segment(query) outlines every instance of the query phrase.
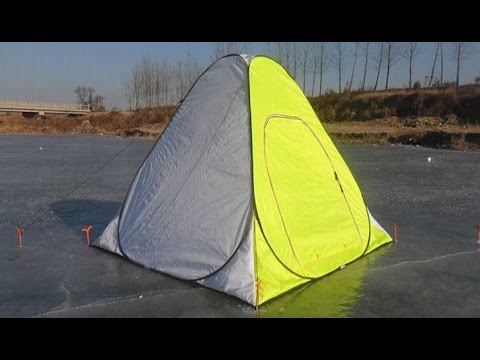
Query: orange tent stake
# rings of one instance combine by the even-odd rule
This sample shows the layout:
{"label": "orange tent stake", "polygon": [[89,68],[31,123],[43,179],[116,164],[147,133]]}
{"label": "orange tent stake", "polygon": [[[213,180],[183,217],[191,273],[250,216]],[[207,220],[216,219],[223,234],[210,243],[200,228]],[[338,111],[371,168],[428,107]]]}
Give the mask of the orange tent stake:
{"label": "orange tent stake", "polygon": [[22,227],[16,226],[16,230],[18,237],[19,247],[22,248],[23,246],[23,237],[24,229],[20,228]]}
{"label": "orange tent stake", "polygon": [[93,227],[92,225],[89,226],[85,228],[82,228],[82,232],[85,232],[86,234],[86,238],[88,246],[90,246],[90,232]]}
{"label": "orange tent stake", "polygon": [[397,241],[398,225],[394,223],[393,225],[394,233],[394,241]]}

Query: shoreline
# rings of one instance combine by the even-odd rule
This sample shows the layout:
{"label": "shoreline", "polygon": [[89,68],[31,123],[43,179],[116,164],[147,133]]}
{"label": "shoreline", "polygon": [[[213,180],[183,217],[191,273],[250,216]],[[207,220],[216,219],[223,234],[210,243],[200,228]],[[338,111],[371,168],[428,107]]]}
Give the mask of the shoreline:
{"label": "shoreline", "polygon": [[[392,116],[365,121],[321,122],[325,129],[336,144],[355,145],[409,145],[440,149],[468,151],[480,151],[480,124],[467,124],[461,123],[456,119],[451,120],[435,116],[427,117],[418,116],[402,117]],[[79,117],[71,117],[51,115],[43,118],[26,119],[19,115],[0,115],[0,135],[80,135],[95,134],[112,137],[141,139],[153,141],[157,139],[167,126],[176,107],[171,106],[133,111],[96,113]]]}
{"label": "shoreline", "polygon": [[[325,129],[336,145],[401,145],[418,146],[437,149],[476,152],[480,151],[480,127],[476,126],[468,127],[458,127],[446,129],[441,127],[426,129],[418,128],[408,129],[396,127],[370,126],[363,123],[322,123]],[[161,129],[148,127],[133,128],[111,132],[107,131],[98,131],[91,129],[84,131],[79,130],[71,131],[49,131],[29,129],[25,131],[4,131],[0,127],[0,136],[21,135],[39,136],[71,135],[77,136],[90,135],[96,135],[114,138],[155,141],[161,134],[167,125],[159,124]]]}

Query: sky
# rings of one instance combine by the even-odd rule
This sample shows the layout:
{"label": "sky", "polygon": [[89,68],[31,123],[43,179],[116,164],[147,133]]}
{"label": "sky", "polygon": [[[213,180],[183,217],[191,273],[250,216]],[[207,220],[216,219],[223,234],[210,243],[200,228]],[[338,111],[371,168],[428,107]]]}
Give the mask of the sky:
{"label": "sky", "polygon": [[[167,58],[172,64],[181,61],[189,49],[194,54],[202,68],[206,68],[212,61],[214,43],[200,42],[186,43],[188,42],[148,43],[135,42],[125,43],[120,42],[106,43],[31,43],[0,43],[0,99],[23,100],[54,102],[76,102],[74,90],[77,86],[82,85],[93,87],[100,94],[106,97],[105,104],[108,110],[114,107],[123,110],[126,106],[123,88],[123,80],[138,60],[147,55],[155,59]],[[430,73],[435,51],[436,43],[422,43],[422,50],[415,63],[413,79],[424,82],[424,77]],[[460,83],[472,83],[480,74],[480,48],[464,64],[460,79]],[[408,84],[408,63],[402,59],[391,69],[390,87],[401,87]],[[451,81],[455,80],[455,65],[450,56],[449,43],[445,43],[444,80]],[[345,43],[345,63],[343,73],[343,83],[350,78],[353,60],[353,43]],[[338,89],[338,76],[331,65],[325,75],[324,89]],[[267,54],[267,43],[248,43],[248,52],[254,54]],[[358,86],[363,75],[364,58],[358,57],[354,87]],[[375,70],[371,58],[367,76],[367,85],[372,85],[375,79]],[[379,88],[386,86],[384,73],[379,80]],[[311,77],[307,76],[307,83],[311,83]]]}

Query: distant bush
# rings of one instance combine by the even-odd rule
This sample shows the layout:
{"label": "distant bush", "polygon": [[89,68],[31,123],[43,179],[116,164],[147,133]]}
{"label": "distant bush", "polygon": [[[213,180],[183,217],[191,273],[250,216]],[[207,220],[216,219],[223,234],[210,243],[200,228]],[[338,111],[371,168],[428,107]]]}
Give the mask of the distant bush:
{"label": "distant bush", "polygon": [[420,89],[421,87],[421,82],[419,81],[415,81],[415,83],[413,85],[413,89]]}

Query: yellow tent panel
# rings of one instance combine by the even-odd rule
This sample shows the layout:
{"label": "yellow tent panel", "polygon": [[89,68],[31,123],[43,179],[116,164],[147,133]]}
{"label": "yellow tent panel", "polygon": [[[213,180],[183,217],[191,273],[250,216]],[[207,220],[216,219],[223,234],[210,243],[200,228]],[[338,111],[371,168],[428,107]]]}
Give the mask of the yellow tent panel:
{"label": "yellow tent panel", "polygon": [[256,275],[258,305],[308,280],[323,276],[356,259],[392,239],[384,231],[373,229],[370,216],[361,192],[348,167],[321,124],[306,97],[296,83],[280,65],[266,57],[255,57],[251,62],[249,68],[252,143],[253,177],[255,204],[254,240],[255,246]]}

